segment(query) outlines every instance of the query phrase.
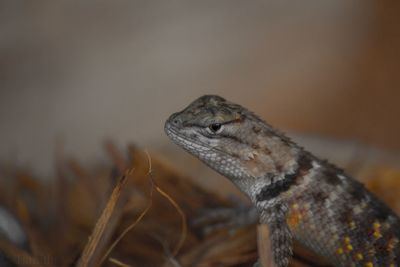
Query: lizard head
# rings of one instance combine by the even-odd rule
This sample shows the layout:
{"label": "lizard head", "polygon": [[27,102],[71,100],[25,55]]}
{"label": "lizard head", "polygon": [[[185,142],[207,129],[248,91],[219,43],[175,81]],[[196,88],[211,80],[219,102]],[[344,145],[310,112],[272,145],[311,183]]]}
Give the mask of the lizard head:
{"label": "lizard head", "polygon": [[277,174],[284,171],[291,155],[292,143],[282,135],[278,134],[274,129],[251,112],[239,105],[230,102],[221,97],[213,95],[206,95],[197,99],[182,111],[172,114],[165,123],[166,134],[177,144],[195,156],[220,173],[232,179],[240,177],[259,177],[268,174]]}

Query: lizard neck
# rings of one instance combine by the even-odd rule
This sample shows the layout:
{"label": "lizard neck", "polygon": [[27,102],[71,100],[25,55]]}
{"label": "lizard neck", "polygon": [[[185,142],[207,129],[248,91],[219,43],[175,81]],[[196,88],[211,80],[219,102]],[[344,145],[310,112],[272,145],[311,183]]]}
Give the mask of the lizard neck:
{"label": "lizard neck", "polygon": [[283,195],[291,190],[292,187],[303,183],[306,176],[311,176],[311,172],[314,167],[314,157],[310,154],[302,150],[300,150],[296,156],[292,164],[288,165],[291,167],[285,171],[265,173],[264,175],[256,177],[253,176],[236,178],[231,179],[236,185],[240,189],[248,196],[254,204],[258,205],[261,203],[264,207],[267,203],[268,205],[275,203],[281,199]]}
{"label": "lizard neck", "polygon": [[296,163],[296,167],[289,172],[280,174],[279,176],[270,176],[268,181],[267,181],[262,188],[256,188],[259,190],[255,190],[254,197],[256,202],[260,202],[269,201],[274,199],[278,197],[282,194],[290,190],[292,186],[298,185],[303,182],[305,176],[309,174],[313,167],[313,163],[312,156],[305,152],[301,152],[303,153],[299,154]]}
{"label": "lizard neck", "polygon": [[240,133],[237,139],[241,142],[229,148],[227,145],[227,154],[239,159],[239,165],[244,169],[246,174],[251,177],[283,177],[287,174],[294,173],[299,164],[299,160],[303,160],[305,152],[299,147],[283,134],[277,131],[267,124],[261,121],[257,123],[251,120],[251,124],[243,127],[247,131],[244,133]]}

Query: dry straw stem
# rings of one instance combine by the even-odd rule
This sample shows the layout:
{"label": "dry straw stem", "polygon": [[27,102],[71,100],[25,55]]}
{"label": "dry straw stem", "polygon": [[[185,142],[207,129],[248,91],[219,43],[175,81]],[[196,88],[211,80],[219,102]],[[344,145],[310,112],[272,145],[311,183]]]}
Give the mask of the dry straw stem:
{"label": "dry straw stem", "polygon": [[[107,251],[100,261],[100,266],[115,247],[129,231],[131,231],[143,218],[148,212],[152,206],[153,200],[153,188],[155,187],[158,192],[169,201],[178,212],[181,217],[182,223],[182,230],[181,235],[179,241],[174,250],[171,256],[176,256],[179,251],[183,245],[187,235],[187,230],[186,215],[177,203],[164,191],[157,185],[153,179],[152,174],[153,174],[151,157],[147,150],[145,151],[148,161],[149,168],[148,172],[148,176],[150,179],[151,184],[150,193],[150,199],[148,204],[146,208],[132,224],[128,226],[112,244]],[[116,259],[112,258],[108,259],[115,264],[122,266],[130,266]]]}
{"label": "dry straw stem", "polygon": [[109,261],[117,266],[124,267],[131,267],[133,266],[124,263],[114,258],[109,258]]}
{"label": "dry straw stem", "polygon": [[[149,203],[145,209],[134,222],[125,229],[111,245],[106,252],[102,258],[100,262],[100,266],[109,255],[115,247],[129,231],[130,231],[140,222],[150,209],[152,205],[153,193],[153,186],[155,185],[151,181],[150,198]],[[114,259],[114,263],[117,262],[121,263],[125,266],[130,266],[126,264],[125,264],[118,260]]]}
{"label": "dry straw stem", "polygon": [[[173,252],[172,251],[172,256],[176,256],[183,245],[185,241],[187,234],[187,222],[185,213],[183,211],[174,199],[173,199],[164,191],[156,184],[155,185],[156,190],[172,204],[179,214],[181,218],[182,225],[181,236],[180,234],[180,239]],[[147,150],[145,150],[145,152],[147,156],[149,164],[149,173],[151,180],[152,178],[152,169],[151,158]]]}
{"label": "dry straw stem", "polygon": [[91,266],[96,263],[96,259],[95,254],[102,248],[98,245],[104,243],[105,239],[107,239],[110,233],[106,229],[108,225],[116,205],[119,199],[120,199],[121,193],[128,179],[133,171],[134,170],[130,169],[120,178],[113,191],[106,206],[103,211],[95,226],[91,236],[83,251],[81,258],[78,262],[77,267],[84,267]]}
{"label": "dry straw stem", "polygon": [[261,224],[257,226],[257,240],[259,256],[260,265],[263,267],[275,267],[277,266],[273,263],[271,249],[271,243],[269,235],[269,229],[267,225],[265,224]]}
{"label": "dry straw stem", "polygon": [[187,229],[186,216],[182,209],[179,206],[168,194],[159,187],[156,184],[156,190],[170,202],[178,212],[181,217],[182,223],[182,227],[180,239],[174,250],[172,254],[174,256],[176,256],[183,245],[185,241],[187,234]]}

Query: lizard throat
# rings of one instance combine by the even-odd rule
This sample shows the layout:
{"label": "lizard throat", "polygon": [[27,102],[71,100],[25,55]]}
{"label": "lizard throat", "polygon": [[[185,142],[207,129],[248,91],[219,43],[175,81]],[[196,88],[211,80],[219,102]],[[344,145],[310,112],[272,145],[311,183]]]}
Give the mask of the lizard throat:
{"label": "lizard throat", "polygon": [[241,167],[239,159],[231,156],[223,151],[205,144],[198,140],[195,141],[191,139],[184,134],[179,132],[179,130],[170,125],[166,125],[165,131],[172,141],[187,151],[191,154],[197,157],[207,165],[218,172],[227,177],[233,180],[237,178],[246,177],[252,176]]}

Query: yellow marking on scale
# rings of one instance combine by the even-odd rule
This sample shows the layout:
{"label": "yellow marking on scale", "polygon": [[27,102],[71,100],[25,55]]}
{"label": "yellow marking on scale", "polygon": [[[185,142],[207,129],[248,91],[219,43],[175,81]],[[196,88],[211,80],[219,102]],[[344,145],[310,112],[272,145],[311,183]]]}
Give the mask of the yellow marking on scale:
{"label": "yellow marking on scale", "polygon": [[346,247],[346,251],[349,252],[353,250],[353,248],[351,244],[348,244]]}
{"label": "yellow marking on scale", "polygon": [[357,253],[356,255],[356,259],[360,261],[364,259],[363,255],[361,253]]}
{"label": "yellow marking on scale", "polygon": [[295,212],[291,212],[288,216],[287,219],[287,223],[292,227],[296,227],[300,222],[302,218],[302,214],[300,212],[296,211]]}
{"label": "yellow marking on scale", "polygon": [[381,225],[379,222],[374,222],[373,225],[374,230],[373,235],[376,238],[374,239],[378,239],[382,237],[382,235],[380,231]]}

